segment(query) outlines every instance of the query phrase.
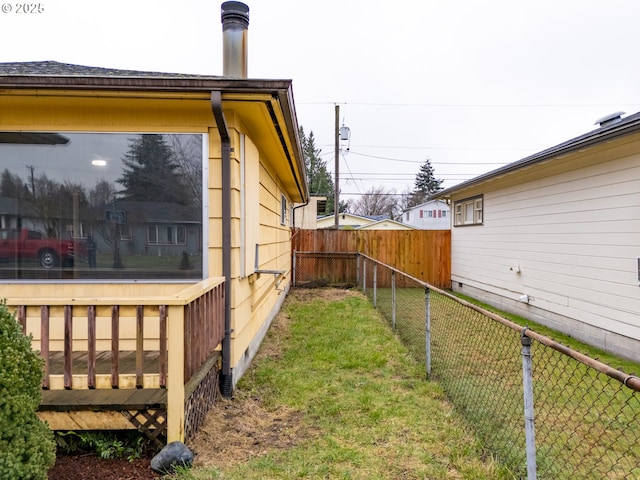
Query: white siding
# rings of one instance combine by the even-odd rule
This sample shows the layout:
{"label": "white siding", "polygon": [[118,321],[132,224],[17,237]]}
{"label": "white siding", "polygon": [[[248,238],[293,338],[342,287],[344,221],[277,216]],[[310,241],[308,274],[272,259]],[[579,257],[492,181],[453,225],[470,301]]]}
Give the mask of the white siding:
{"label": "white siding", "polygon": [[[498,180],[494,183],[457,193],[452,201],[478,194],[484,194],[484,225],[453,228],[452,237],[452,278],[455,288],[462,284],[515,300],[524,293],[533,297],[531,307],[569,318],[640,341],[640,294],[635,259],[640,255],[640,154],[629,155],[630,145],[628,141],[616,149],[610,145],[591,148],[589,153],[580,153]],[[640,151],[640,143],[636,142],[631,150]]]}

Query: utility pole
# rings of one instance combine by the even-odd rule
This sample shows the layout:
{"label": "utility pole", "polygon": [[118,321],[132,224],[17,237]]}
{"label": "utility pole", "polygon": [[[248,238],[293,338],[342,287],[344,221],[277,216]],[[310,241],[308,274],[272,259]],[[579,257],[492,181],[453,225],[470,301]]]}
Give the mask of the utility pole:
{"label": "utility pole", "polygon": [[31,191],[33,199],[35,199],[36,194],[35,189],[34,170],[34,166],[30,165],[27,165],[26,168],[30,171],[30,175]]}
{"label": "utility pole", "polygon": [[334,205],[335,225],[335,229],[338,230],[339,228],[339,152],[339,105],[335,104],[335,166]]}

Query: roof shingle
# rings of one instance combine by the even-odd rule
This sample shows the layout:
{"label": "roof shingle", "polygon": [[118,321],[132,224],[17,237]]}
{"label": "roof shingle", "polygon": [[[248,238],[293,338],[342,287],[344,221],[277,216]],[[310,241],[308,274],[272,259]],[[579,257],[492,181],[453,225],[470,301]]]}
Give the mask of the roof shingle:
{"label": "roof shingle", "polygon": [[217,76],[176,73],[154,72],[96,67],[64,63],[53,61],[36,61],[32,62],[14,62],[0,63],[0,76],[52,76],[67,77],[71,76],[76,77],[108,77],[131,78],[149,77],[158,78],[206,79],[221,78]]}

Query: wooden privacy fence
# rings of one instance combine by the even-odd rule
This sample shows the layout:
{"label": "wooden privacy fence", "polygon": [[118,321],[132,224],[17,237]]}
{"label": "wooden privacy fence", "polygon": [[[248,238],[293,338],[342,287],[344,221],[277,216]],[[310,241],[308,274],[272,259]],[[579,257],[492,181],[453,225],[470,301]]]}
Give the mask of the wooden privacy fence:
{"label": "wooden privacy fence", "polygon": [[[451,230],[416,230],[412,231],[390,230],[312,230],[294,229],[292,237],[292,251],[322,253],[362,253],[439,288],[450,289],[451,269]],[[297,268],[314,268],[314,262],[309,262]]]}

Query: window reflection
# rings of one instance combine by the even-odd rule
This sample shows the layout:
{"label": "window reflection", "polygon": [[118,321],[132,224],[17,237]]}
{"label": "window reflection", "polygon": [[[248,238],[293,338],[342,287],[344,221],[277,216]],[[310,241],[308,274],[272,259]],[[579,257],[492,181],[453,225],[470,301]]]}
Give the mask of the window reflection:
{"label": "window reflection", "polygon": [[0,279],[201,279],[203,274],[202,188],[203,134],[142,134],[23,132],[0,132]]}

